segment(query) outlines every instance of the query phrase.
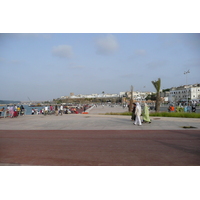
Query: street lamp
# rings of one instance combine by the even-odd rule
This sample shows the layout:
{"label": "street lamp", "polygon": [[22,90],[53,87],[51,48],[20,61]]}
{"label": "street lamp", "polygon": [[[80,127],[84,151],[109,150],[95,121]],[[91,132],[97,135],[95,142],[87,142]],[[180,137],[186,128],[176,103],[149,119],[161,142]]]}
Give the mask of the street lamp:
{"label": "street lamp", "polygon": [[[186,75],[186,87],[187,87],[187,78],[187,74],[191,72],[189,70],[185,72],[184,71],[184,75]],[[187,94],[186,92],[187,98],[187,106],[188,104],[188,92],[187,88],[186,89]]]}

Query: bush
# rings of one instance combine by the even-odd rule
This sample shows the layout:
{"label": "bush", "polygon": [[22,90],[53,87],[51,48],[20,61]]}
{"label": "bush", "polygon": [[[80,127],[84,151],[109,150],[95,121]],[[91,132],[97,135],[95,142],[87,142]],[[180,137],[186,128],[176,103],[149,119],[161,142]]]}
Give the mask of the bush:
{"label": "bush", "polygon": [[184,112],[184,108],[183,107],[179,107],[179,105],[176,109],[176,112],[181,113],[179,112]]}

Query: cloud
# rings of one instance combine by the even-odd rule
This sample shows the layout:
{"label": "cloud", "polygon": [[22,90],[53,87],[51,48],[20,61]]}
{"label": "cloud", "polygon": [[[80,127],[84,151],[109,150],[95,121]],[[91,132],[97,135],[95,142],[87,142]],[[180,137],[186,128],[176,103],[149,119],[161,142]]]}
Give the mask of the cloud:
{"label": "cloud", "polygon": [[58,45],[60,46],[53,47],[52,54],[55,56],[62,58],[71,58],[73,54],[72,49],[72,47],[68,45]]}
{"label": "cloud", "polygon": [[99,37],[101,38],[96,39],[95,44],[96,49],[96,53],[102,55],[108,55],[112,54],[118,50],[119,46],[117,42],[115,37],[112,35],[110,34],[104,37]]}

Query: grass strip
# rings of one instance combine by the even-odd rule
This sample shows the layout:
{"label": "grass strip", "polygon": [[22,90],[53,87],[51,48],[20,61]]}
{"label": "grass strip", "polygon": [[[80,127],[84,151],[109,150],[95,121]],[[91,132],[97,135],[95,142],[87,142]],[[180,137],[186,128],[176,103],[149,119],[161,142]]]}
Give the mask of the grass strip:
{"label": "grass strip", "polygon": [[156,112],[154,113],[150,113],[150,116],[166,117],[171,117],[186,118],[200,118],[200,113],[193,113],[177,112],[159,112],[161,113]]}
{"label": "grass strip", "polygon": [[[171,117],[186,118],[200,118],[200,113],[193,113],[177,112],[154,112],[149,114],[151,115],[149,116],[156,117]],[[109,112],[111,113],[106,113],[103,115],[121,115],[130,116],[133,114],[130,112],[117,113]]]}

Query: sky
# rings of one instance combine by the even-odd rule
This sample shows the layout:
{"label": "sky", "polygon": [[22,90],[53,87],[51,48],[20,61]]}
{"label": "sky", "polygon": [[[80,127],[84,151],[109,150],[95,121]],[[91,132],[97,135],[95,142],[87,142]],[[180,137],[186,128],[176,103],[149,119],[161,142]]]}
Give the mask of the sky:
{"label": "sky", "polygon": [[[81,94],[101,94],[103,90],[106,93],[116,93],[130,91],[131,84],[135,91],[155,91],[154,87],[151,82],[161,77],[161,88],[164,89],[182,85],[200,83],[200,34],[172,33],[88,33],[0,33],[0,64],[1,76],[0,83],[1,85],[0,92],[2,100],[13,100],[28,101],[28,99],[42,101],[67,96],[72,92],[76,95]],[[188,70],[191,71],[186,75],[183,73]]]}

